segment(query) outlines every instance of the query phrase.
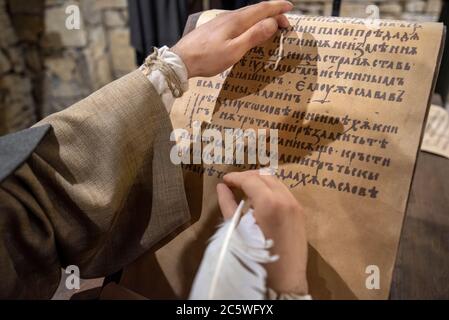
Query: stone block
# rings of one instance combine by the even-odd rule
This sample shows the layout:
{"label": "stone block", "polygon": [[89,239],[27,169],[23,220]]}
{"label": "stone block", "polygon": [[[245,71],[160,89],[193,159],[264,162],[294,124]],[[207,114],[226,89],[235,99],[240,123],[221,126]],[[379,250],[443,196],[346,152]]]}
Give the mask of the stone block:
{"label": "stone block", "polygon": [[10,74],[4,77],[3,77],[1,82],[0,87],[7,90],[12,101],[20,101],[23,97],[31,92],[31,83],[29,79],[19,75],[15,74]]}
{"label": "stone block", "polygon": [[31,96],[31,83],[29,79],[19,75],[13,74],[5,75],[0,82],[0,92],[2,92],[2,100],[3,104],[1,112],[3,117],[0,117],[0,129],[2,134],[8,133],[20,130],[30,126],[36,121],[35,114],[35,106]]}
{"label": "stone block", "polygon": [[98,58],[94,60],[92,59],[88,59],[88,63],[91,82],[92,84],[93,90],[97,90],[103,86],[107,84],[113,80],[109,58],[106,54],[103,56]]}
{"label": "stone block", "polygon": [[128,23],[127,22],[124,18],[121,11],[115,10],[106,10],[104,13],[104,17],[105,25],[108,27],[119,27],[124,26]]}
{"label": "stone block", "polygon": [[426,11],[428,13],[439,15],[441,11],[442,7],[442,0],[427,0],[427,4]]}
{"label": "stone block", "polygon": [[409,0],[411,1],[406,1],[406,11],[412,13],[421,13],[425,12],[426,8],[427,5],[425,1],[421,0]]}
{"label": "stone block", "polygon": [[80,3],[80,7],[83,17],[84,22],[91,25],[98,25],[102,23],[102,14],[101,10],[98,10],[96,5],[96,1],[94,0],[81,0]]}
{"label": "stone block", "polygon": [[75,60],[71,57],[68,56],[64,57],[50,57],[45,60],[45,64],[46,70],[63,81],[70,81],[73,77],[74,72],[77,66]]}
{"label": "stone block", "polygon": [[37,15],[21,14],[23,13],[14,15],[13,23],[16,33],[17,37],[22,41],[31,42],[38,42],[40,38],[44,31],[44,24],[43,17]]}
{"label": "stone block", "polygon": [[33,72],[37,73],[42,71],[42,67],[41,54],[38,49],[37,47],[30,47],[25,50],[25,60],[27,68],[28,68]]}
{"label": "stone block", "polygon": [[116,8],[127,8],[127,0],[97,0],[96,3],[97,8],[101,10],[105,9]]}
{"label": "stone block", "polygon": [[88,53],[92,55],[92,58],[96,59],[104,55],[105,55],[107,45],[106,40],[105,32],[103,26],[99,26],[90,30],[89,35],[89,44],[88,48],[90,49]]}
{"label": "stone block", "polygon": [[366,13],[366,9],[367,5],[363,3],[355,4],[357,3],[351,3],[343,2],[341,6],[340,16],[345,17],[365,18],[369,15]]}
{"label": "stone block", "polygon": [[5,10],[1,5],[0,7],[0,47],[6,47],[14,44],[18,41],[14,30],[12,27],[10,19]]}
{"label": "stone block", "polygon": [[1,50],[0,53],[0,75],[6,73],[11,70],[11,65],[9,60],[6,55],[3,54]]}
{"label": "stone block", "polygon": [[130,45],[130,38],[129,31],[124,29],[114,29],[109,32],[109,47],[111,51],[112,67],[115,77],[120,76],[126,73],[131,71],[136,68],[135,61],[135,53],[133,49]]}
{"label": "stone block", "polygon": [[426,22],[433,22],[438,21],[439,16],[428,14],[424,14],[408,13],[404,13],[401,18],[402,20],[414,22],[421,22],[419,23]]}
{"label": "stone block", "polygon": [[25,65],[23,57],[23,51],[20,47],[14,46],[15,47],[11,47],[7,48],[6,52],[9,58],[12,68],[15,73],[22,73],[25,69]]}
{"label": "stone block", "polygon": [[87,42],[87,35],[83,23],[81,23],[81,27],[78,31],[77,29],[71,30],[67,29],[65,24],[67,16],[65,12],[65,7],[56,7],[47,9],[45,15],[45,26],[46,30],[45,41],[46,46],[51,47],[82,47],[86,46]]}
{"label": "stone block", "polygon": [[395,3],[391,2],[393,3],[384,3],[379,6],[380,12],[383,17],[384,14],[389,15],[399,15],[403,12],[403,8],[399,3]]}

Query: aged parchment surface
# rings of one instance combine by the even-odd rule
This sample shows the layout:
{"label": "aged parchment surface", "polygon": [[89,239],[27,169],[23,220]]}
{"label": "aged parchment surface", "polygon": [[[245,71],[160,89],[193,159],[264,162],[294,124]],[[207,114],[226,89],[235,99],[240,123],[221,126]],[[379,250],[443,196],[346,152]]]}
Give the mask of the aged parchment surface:
{"label": "aged parchment surface", "polygon": [[[395,21],[370,22],[362,19],[289,16],[292,27],[281,37],[281,31],[265,45],[255,48],[230,70],[216,77],[191,79],[188,92],[175,102],[171,116],[175,128],[191,128],[193,120],[201,120],[203,128],[275,128],[279,130],[279,176],[291,190],[306,210],[309,245],[308,277],[311,294],[316,299],[387,299],[412,177],[438,61],[443,29],[442,24],[432,23],[417,24]],[[225,172],[243,170],[242,166],[204,165],[184,165],[186,190],[193,218],[192,225],[157,252],[156,256],[162,270],[173,289],[180,296],[187,296],[207,241],[219,220],[215,186]],[[378,266],[380,273],[380,289],[368,289],[366,283],[370,266]],[[198,23],[203,23],[217,12],[203,14]],[[274,71],[274,65],[279,53],[283,57]],[[283,42],[283,52],[279,52],[281,38]]]}

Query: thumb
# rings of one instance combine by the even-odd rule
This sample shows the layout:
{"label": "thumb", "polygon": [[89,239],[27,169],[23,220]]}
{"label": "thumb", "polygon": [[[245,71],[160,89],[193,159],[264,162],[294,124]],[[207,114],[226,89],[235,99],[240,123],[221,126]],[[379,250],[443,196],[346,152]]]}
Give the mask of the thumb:
{"label": "thumb", "polygon": [[223,216],[226,220],[232,217],[238,206],[233,193],[229,187],[223,183],[219,183],[218,185],[217,183],[217,190],[219,206]]}
{"label": "thumb", "polygon": [[262,20],[251,27],[246,31],[237,37],[231,40],[231,45],[240,58],[247,52],[254,47],[263,43],[272,37],[277,31],[279,26],[278,21],[275,17],[271,17]]}

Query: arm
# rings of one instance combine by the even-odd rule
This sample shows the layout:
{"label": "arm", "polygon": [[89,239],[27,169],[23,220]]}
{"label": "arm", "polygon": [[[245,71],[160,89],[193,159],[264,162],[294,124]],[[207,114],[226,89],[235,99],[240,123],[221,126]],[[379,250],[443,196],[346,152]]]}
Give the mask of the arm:
{"label": "arm", "polygon": [[221,211],[225,218],[232,217],[237,207],[237,203],[230,188],[237,188],[243,191],[254,211],[254,217],[266,237],[275,241],[271,253],[279,256],[279,260],[266,265],[268,276],[267,280],[269,298],[280,299],[311,299],[308,295],[308,286],[306,274],[307,262],[307,243],[305,225],[305,216],[302,208],[286,186],[274,176],[260,175],[258,170],[239,173],[231,173],[224,176],[224,183],[217,185],[218,198]]}
{"label": "arm", "polygon": [[0,242],[2,288],[0,296],[25,298],[50,297],[59,282],[60,267],[73,264],[78,266],[83,277],[97,277],[112,273],[133,260],[189,218],[180,169],[171,163],[169,157],[170,143],[168,139],[171,129],[169,118],[159,96],[146,77],[138,70],[98,91],[89,97],[62,112],[49,117],[37,125],[49,124],[53,127],[25,164],[1,184],[0,192],[0,225],[2,238]]}
{"label": "arm", "polygon": [[[161,92],[151,84],[151,73],[137,70],[108,85],[67,109],[43,120],[35,126],[50,125],[51,129],[25,163],[0,184],[0,298],[50,298],[58,284],[60,268],[71,264],[79,266],[82,277],[98,277],[113,273],[136,258],[189,219],[180,168],[173,165],[169,157],[171,146],[170,138],[171,126],[166,107],[160,97]],[[184,61],[189,77],[210,75],[219,73],[238,61],[247,50],[271,37],[280,25],[285,27],[286,19],[281,14],[291,9],[291,4],[280,1],[264,3],[218,17],[185,37],[171,50]],[[207,43],[202,48],[197,45],[200,40]],[[215,59],[222,56],[227,59]]]}

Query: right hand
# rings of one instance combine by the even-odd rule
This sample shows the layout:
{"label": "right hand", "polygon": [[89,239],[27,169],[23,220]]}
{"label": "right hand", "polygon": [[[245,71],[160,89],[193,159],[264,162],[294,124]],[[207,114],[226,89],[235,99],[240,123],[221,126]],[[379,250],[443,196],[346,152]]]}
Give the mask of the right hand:
{"label": "right hand", "polygon": [[266,1],[237,10],[224,13],[197,28],[185,36],[173,47],[170,50],[179,56],[183,61],[186,66],[189,78],[198,76],[209,77],[224,71],[236,63],[252,48],[263,43],[273,36],[279,27],[286,28],[290,26],[288,20],[283,14],[291,10],[293,6],[289,1]]}
{"label": "right hand", "polygon": [[254,217],[266,237],[275,241],[271,253],[279,255],[279,260],[266,265],[268,276],[268,286],[279,293],[306,295],[309,291],[306,277],[307,259],[307,242],[305,228],[305,216],[303,210],[288,188],[274,176],[260,175],[258,170],[239,173],[231,173],[224,176],[224,183],[217,184],[218,202],[224,218],[231,218],[238,205],[233,193],[229,187],[241,189],[245,194],[251,206],[254,210]]}

